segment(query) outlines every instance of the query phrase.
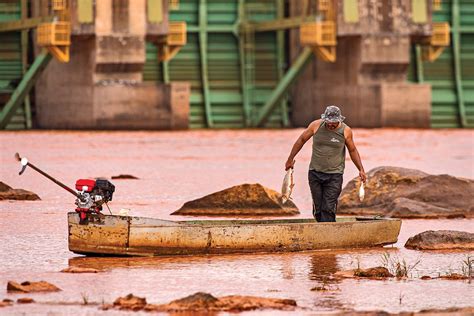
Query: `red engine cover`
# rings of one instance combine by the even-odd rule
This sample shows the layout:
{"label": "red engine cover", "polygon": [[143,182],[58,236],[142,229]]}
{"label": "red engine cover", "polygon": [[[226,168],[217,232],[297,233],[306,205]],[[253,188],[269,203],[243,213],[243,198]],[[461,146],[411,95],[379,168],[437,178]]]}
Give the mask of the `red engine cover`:
{"label": "red engine cover", "polygon": [[81,191],[83,190],[83,187],[88,187],[83,191],[87,192],[91,192],[94,189],[96,181],[91,179],[80,179],[76,181],[76,190]]}

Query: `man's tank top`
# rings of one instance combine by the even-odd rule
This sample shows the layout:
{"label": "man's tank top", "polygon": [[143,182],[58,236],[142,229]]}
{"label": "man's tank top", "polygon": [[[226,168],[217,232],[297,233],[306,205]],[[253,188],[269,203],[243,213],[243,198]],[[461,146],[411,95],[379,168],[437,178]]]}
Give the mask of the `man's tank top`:
{"label": "man's tank top", "polygon": [[340,127],[333,131],[328,130],[323,121],[313,137],[312,155],[310,165],[310,170],[327,173],[338,173],[342,174],[344,172],[345,164],[345,143],[344,130],[346,126],[343,122]]}

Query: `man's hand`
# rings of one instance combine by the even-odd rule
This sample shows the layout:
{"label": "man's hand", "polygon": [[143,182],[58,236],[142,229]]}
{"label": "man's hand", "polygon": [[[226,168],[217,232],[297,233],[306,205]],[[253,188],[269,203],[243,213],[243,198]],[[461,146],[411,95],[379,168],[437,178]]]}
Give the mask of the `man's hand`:
{"label": "man's hand", "polygon": [[367,179],[367,177],[365,172],[363,169],[359,171],[359,176],[362,182],[365,183]]}
{"label": "man's hand", "polygon": [[296,160],[288,159],[285,164],[285,171],[287,171],[289,169],[294,167],[295,161]]}

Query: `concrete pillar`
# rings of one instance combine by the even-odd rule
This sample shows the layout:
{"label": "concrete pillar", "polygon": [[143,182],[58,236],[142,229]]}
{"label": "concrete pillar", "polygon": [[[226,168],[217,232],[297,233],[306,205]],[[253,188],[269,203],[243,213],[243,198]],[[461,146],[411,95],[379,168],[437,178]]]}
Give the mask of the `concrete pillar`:
{"label": "concrete pillar", "polygon": [[[357,127],[375,127],[392,126],[415,127],[430,127],[431,90],[429,85],[410,84],[406,82],[408,68],[410,61],[411,40],[415,37],[430,36],[431,14],[425,24],[413,23],[411,16],[411,0],[389,0],[385,1],[363,0],[358,1],[358,20],[347,22],[344,17],[344,4],[342,0],[337,0],[337,15],[338,31],[337,58],[335,63],[328,63],[315,59],[298,80],[292,92],[292,123],[296,126],[305,126],[319,117],[327,105],[338,105],[342,110],[349,125]],[[290,56],[295,56],[301,48],[297,31],[293,31],[291,35]],[[299,15],[301,10],[298,6],[298,2],[290,2],[290,11],[294,16]]]}

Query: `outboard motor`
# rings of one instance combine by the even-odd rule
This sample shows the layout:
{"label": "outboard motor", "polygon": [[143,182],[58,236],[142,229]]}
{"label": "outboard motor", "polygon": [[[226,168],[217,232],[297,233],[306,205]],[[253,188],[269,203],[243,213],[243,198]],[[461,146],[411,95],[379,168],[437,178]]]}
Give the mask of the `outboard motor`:
{"label": "outboard motor", "polygon": [[95,180],[87,179],[80,179],[76,181],[76,188],[78,195],[75,202],[76,206],[77,206],[75,210],[80,214],[81,223],[85,221],[87,217],[87,213],[95,213],[100,214],[102,210],[102,205],[112,200],[112,197],[115,190],[115,186],[112,183],[105,179],[99,179]]}
{"label": "outboard motor", "polygon": [[115,186],[112,183],[105,179],[81,179],[77,180],[75,186],[76,190],[74,190],[52,177],[34,165],[30,163],[26,157],[21,157],[17,152],[14,157],[21,163],[22,168],[19,174],[23,174],[27,166],[28,166],[52,181],[76,197],[75,205],[77,206],[75,211],[79,213],[80,219],[80,224],[87,224],[90,217],[89,215],[96,214],[102,215],[103,205],[104,204],[108,207],[107,203],[112,200],[112,197],[115,190]]}

